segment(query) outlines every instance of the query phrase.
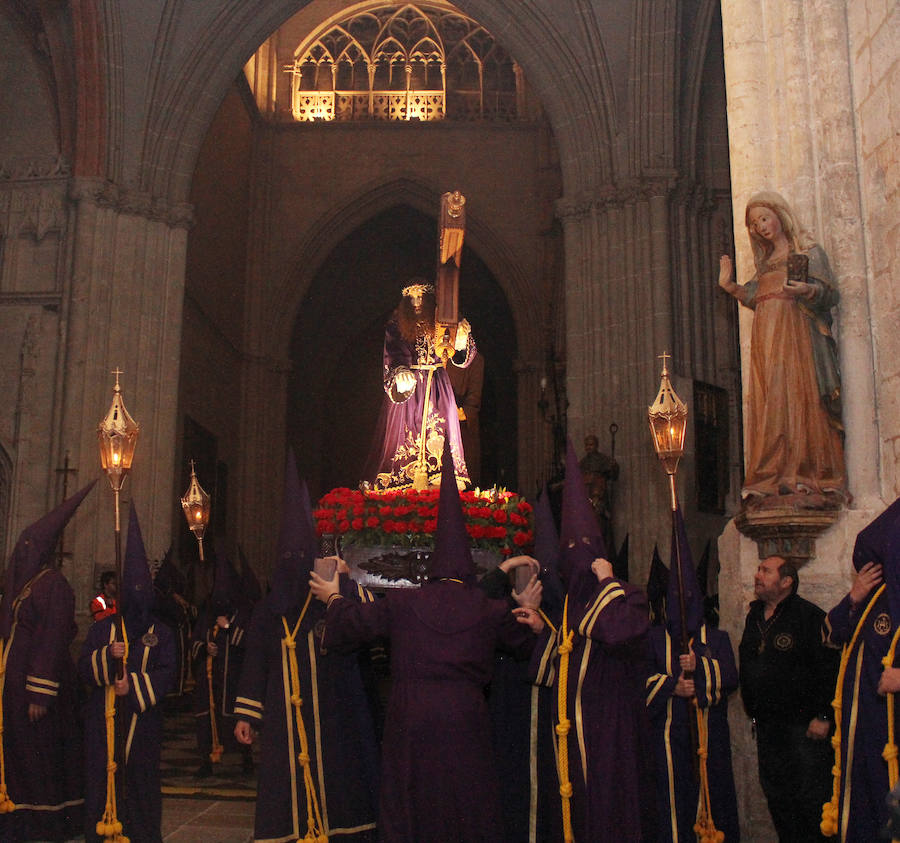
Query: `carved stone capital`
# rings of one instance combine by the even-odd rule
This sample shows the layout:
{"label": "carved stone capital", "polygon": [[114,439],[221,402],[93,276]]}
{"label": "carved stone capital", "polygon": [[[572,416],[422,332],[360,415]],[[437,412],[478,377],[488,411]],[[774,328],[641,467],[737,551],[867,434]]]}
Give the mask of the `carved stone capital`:
{"label": "carved stone capital", "polygon": [[591,198],[583,195],[576,197],[563,197],[557,200],[555,204],[556,216],[562,223],[565,226],[573,222],[577,222],[583,219],[590,211],[592,206],[592,202]]}
{"label": "carved stone capital", "polygon": [[120,213],[140,216],[150,220],[162,222],[171,227],[189,229],[193,226],[195,221],[193,207],[190,203],[178,202],[174,203],[163,197],[157,196],[106,180],[80,178],[71,180],[70,197],[75,202],[91,202],[101,207],[110,208]]}
{"label": "carved stone capital", "polygon": [[573,221],[579,221],[592,212],[602,213],[614,208],[622,208],[626,205],[649,200],[655,197],[667,197],[676,188],[677,180],[675,171],[659,170],[639,178],[628,178],[604,186],[592,194],[584,194],[561,197],[555,204],[556,215],[565,225]]}
{"label": "carved stone capital", "polygon": [[71,174],[71,167],[68,161],[61,155],[44,154],[31,156],[18,156],[0,161],[0,183],[14,181],[30,181],[65,178]]}
{"label": "carved stone capital", "polygon": [[833,525],[838,519],[840,510],[836,508],[802,509],[790,504],[745,509],[735,517],[735,525],[739,531],[757,543],[759,558],[764,559],[770,556],[790,557],[802,564],[815,558],[815,539]]}

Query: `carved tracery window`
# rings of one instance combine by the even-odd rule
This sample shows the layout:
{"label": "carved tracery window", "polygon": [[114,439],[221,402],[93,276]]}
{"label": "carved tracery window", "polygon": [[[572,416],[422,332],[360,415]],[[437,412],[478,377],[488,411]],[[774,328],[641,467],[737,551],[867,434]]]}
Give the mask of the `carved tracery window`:
{"label": "carved tracery window", "polygon": [[524,81],[520,69],[488,31],[477,22],[446,6],[419,3],[371,8],[353,14],[318,31],[296,51],[293,64],[286,69],[292,74],[292,114],[297,121],[400,120],[515,120],[521,116]]}

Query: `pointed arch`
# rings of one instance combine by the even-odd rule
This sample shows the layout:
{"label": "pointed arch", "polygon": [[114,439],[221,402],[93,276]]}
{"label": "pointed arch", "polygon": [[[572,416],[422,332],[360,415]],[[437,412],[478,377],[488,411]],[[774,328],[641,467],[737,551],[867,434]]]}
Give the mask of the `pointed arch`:
{"label": "pointed arch", "polygon": [[[322,213],[316,225],[311,226],[297,248],[285,272],[274,288],[269,311],[263,318],[269,343],[268,353],[275,359],[285,359],[298,313],[311,282],[330,253],[346,236],[379,213],[395,206],[405,204],[428,216],[436,216],[437,203],[441,193],[439,189],[413,177],[405,176],[385,182],[371,183]],[[519,346],[540,347],[540,327],[529,315],[528,302],[536,300],[538,292],[511,250],[493,230],[489,223],[468,213],[466,241],[495,276],[510,304]]]}

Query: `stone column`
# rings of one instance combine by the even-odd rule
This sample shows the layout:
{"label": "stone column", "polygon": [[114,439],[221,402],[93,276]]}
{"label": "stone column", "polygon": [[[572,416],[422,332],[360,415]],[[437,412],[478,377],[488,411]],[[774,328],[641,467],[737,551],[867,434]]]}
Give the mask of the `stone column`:
{"label": "stone column", "polygon": [[127,529],[128,501],[135,499],[148,556],[159,557],[169,547],[175,503],[175,445],[186,239],[192,216],[189,205],[171,206],[161,200],[120,189],[107,182],[77,180],[72,184],[71,273],[64,308],[64,351],[61,358],[62,407],[55,442],[58,464],[66,450],[79,470],[77,485],[100,476],[97,488],[81,508],[78,532],[72,531],[76,558],[89,561],[90,569],[77,571],[73,585],[81,608],[89,598],[93,565],[113,564],[113,495],[100,469],[96,430],[111,401],[115,367],[124,370],[120,380],[126,406],[141,428],[133,468],[122,492],[123,553]]}
{"label": "stone column", "polygon": [[258,565],[257,573],[263,576],[271,572],[275,561],[274,550],[282,512],[286,447],[286,423],[287,389],[291,367],[290,361],[247,355],[242,366],[241,429],[242,454],[236,486],[241,492],[237,505],[237,535],[248,557]]}
{"label": "stone column", "polygon": [[565,227],[566,254],[567,384],[569,400],[568,431],[578,450],[585,433],[597,433],[602,451],[609,451],[609,425],[617,423],[616,458],[622,469],[613,494],[617,536],[620,541],[629,530],[635,582],[645,576],[655,541],[668,541],[668,486],[654,453],[647,429],[646,409],[658,392],[661,363],[656,357],[665,350],[672,352],[673,322],[669,270],[668,181],[655,179],[610,190],[593,200],[560,201],[557,209]]}
{"label": "stone column", "polygon": [[[857,531],[883,506],[877,482],[878,451],[873,380],[874,363],[867,294],[860,192],[856,168],[845,0],[762,0],[733,0],[722,7],[730,151],[738,282],[743,283],[754,273],[744,218],[745,203],[757,190],[770,189],[783,193],[829,254],[841,291],[837,331],[842,367],[847,469],[854,509],[843,512],[837,524],[816,541],[816,557],[800,573],[800,593],[828,610],[848,588],[850,551]],[[737,646],[752,591],[752,579],[758,560],[755,544],[729,527],[720,541],[722,623]],[[765,839],[769,816],[758,789],[754,748],[739,704],[731,712],[742,830],[747,839]],[[749,359],[752,313],[741,307],[741,349],[745,385]]]}

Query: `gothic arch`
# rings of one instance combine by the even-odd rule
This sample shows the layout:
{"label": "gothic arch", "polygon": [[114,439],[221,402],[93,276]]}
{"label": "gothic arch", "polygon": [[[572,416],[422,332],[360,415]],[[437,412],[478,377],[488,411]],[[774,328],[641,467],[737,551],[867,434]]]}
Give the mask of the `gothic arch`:
{"label": "gothic arch", "polygon": [[[139,182],[144,191],[176,201],[186,201],[199,144],[224,94],[252,53],[282,22],[308,4],[290,0],[266,0],[252,5],[241,0],[229,0],[194,42],[171,61],[174,65],[166,85],[161,78],[151,90]],[[455,5],[493,31],[502,33],[503,44],[522,66],[548,114],[558,142],[566,192],[581,193],[615,181],[617,170],[608,73],[602,60],[591,69],[578,60],[560,32],[546,16],[516,0],[461,0]],[[585,32],[595,50],[602,54],[602,38],[598,31]]]}
{"label": "gothic arch", "polygon": [[[412,178],[404,177],[382,184],[371,184],[321,215],[318,224],[310,228],[284,275],[275,286],[264,323],[273,327],[267,334],[270,343],[269,354],[273,359],[286,359],[298,313],[311,282],[330,253],[346,236],[375,215],[397,205],[405,204],[429,216],[436,216],[438,189]],[[541,342],[540,327],[523,306],[536,298],[538,292],[527,278],[511,252],[483,221],[468,213],[466,243],[475,250],[494,275],[505,293],[514,317],[518,347],[539,348]]]}
{"label": "gothic arch", "polygon": [[682,172],[692,178],[695,176],[697,160],[697,134],[700,111],[703,76],[708,53],[711,30],[719,5],[719,0],[703,0],[697,12],[691,38],[685,52],[688,57],[687,74],[682,87],[685,93],[683,100],[685,106],[682,111],[679,140],[680,146],[680,161]]}

